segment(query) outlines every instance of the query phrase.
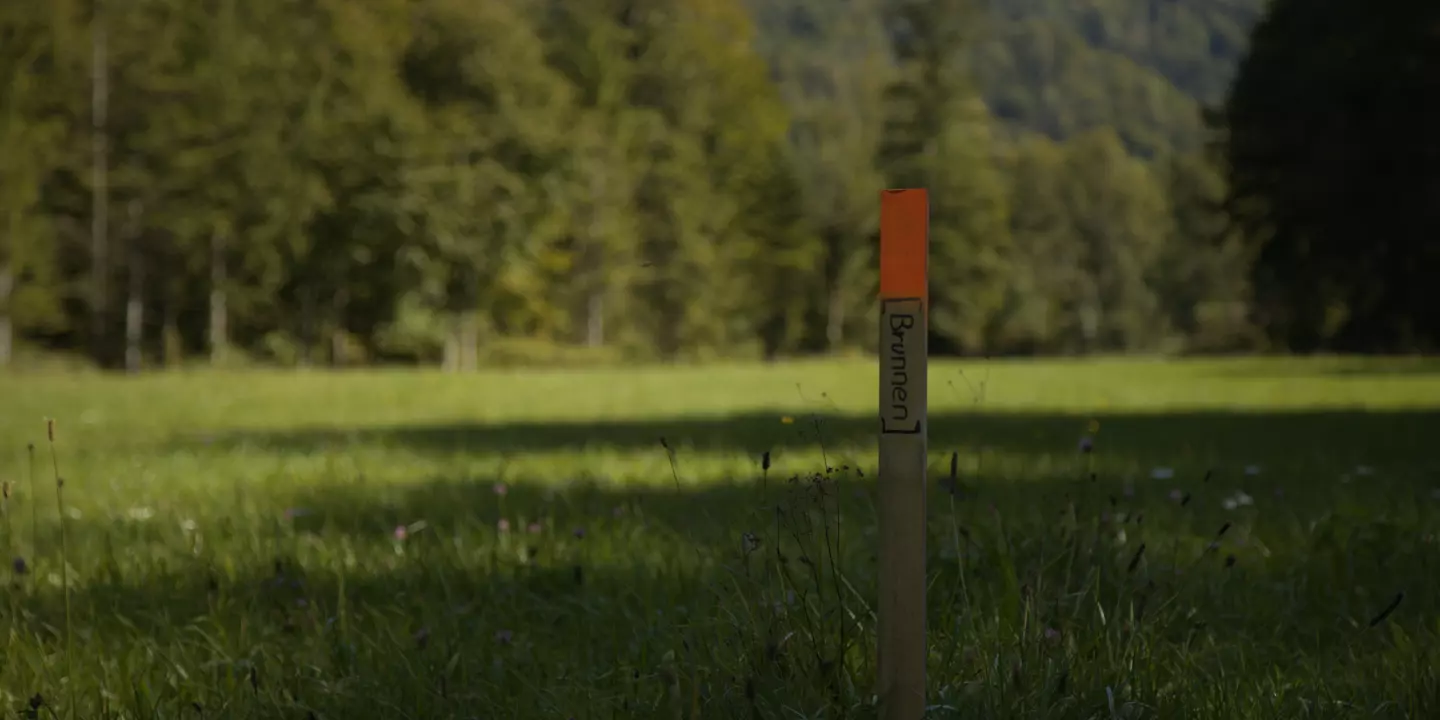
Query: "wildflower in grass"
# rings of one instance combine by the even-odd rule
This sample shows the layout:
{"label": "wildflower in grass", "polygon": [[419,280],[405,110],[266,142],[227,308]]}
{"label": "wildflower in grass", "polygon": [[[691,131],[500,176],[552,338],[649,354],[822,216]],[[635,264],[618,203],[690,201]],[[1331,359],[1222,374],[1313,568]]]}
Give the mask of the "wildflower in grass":
{"label": "wildflower in grass", "polygon": [[128,510],[127,515],[133,520],[142,522],[151,519],[154,515],[153,509],[146,507],[136,507]]}
{"label": "wildflower in grass", "polygon": [[28,566],[24,558],[17,556],[12,561],[12,569],[15,575],[20,576],[26,575],[28,572]]}
{"label": "wildflower in grass", "polygon": [[503,629],[496,632],[495,637],[496,642],[503,645],[507,645],[511,643],[513,639],[513,634],[511,630]]}
{"label": "wildflower in grass", "polygon": [[794,423],[794,418],[790,416],[783,416],[780,423],[788,425]]}
{"label": "wildflower in grass", "polygon": [[1062,638],[1060,631],[1054,628],[1046,627],[1043,634],[1046,640],[1053,643],[1058,641]]}
{"label": "wildflower in grass", "polygon": [[1171,490],[1169,494],[1170,499],[1175,502],[1181,502],[1184,498],[1184,492],[1180,489],[1176,488]]}
{"label": "wildflower in grass", "polygon": [[497,521],[497,531],[502,534],[510,532],[511,527],[508,519],[502,518]]}
{"label": "wildflower in grass", "polygon": [[542,532],[543,526],[538,522],[532,522],[527,525],[527,532],[530,534],[538,534]]}
{"label": "wildflower in grass", "polygon": [[1165,467],[1156,467],[1152,469],[1151,474],[1152,479],[1162,480],[1174,478],[1174,472],[1173,468]]}
{"label": "wildflower in grass", "polygon": [[1241,507],[1253,505],[1253,497],[1242,491],[1236,491],[1236,493],[1225,499],[1222,503],[1223,507],[1228,510],[1233,510]]}
{"label": "wildflower in grass", "polygon": [[1086,454],[1090,453],[1093,449],[1093,439],[1089,436],[1082,436],[1079,441],[1078,448],[1081,453]]}
{"label": "wildflower in grass", "polygon": [[586,533],[585,529],[582,527],[576,527],[573,532],[574,537],[578,539],[582,539],[585,537]]}
{"label": "wildflower in grass", "polygon": [[500,497],[505,497],[508,493],[508,486],[503,482],[496,482],[493,487],[493,492]]}
{"label": "wildflower in grass", "polygon": [[1088,424],[1088,431],[1091,435],[1098,433],[1100,426],[1099,421],[1095,419],[1091,419]]}
{"label": "wildflower in grass", "polygon": [[393,535],[397,541],[404,541],[408,536],[408,528],[404,525],[398,525],[394,528]]}

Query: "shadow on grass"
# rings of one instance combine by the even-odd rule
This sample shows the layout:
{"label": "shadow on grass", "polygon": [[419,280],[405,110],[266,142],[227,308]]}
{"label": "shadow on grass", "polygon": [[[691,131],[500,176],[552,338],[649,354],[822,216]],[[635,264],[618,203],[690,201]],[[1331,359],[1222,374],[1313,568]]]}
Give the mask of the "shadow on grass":
{"label": "shadow on grass", "polygon": [[[872,651],[877,543],[874,482],[842,470],[828,479],[761,476],[747,482],[690,489],[629,488],[589,481],[553,488],[525,482],[436,477],[403,486],[353,482],[300,490],[285,500],[301,513],[215,518],[197,528],[201,542],[175,526],[74,523],[69,541],[86,555],[88,583],[71,597],[89,654],[125,654],[140,644],[216,688],[171,690],[174,703],[314,710],[318,717],[390,717],[380,709],[392,704],[429,717],[479,709],[515,713],[507,698],[636,718],[670,706],[676,676],[706,711],[724,716],[779,717],[785,705],[819,707],[830,700],[832,660],[843,642],[864,658]],[[930,488],[929,600],[938,679],[985,678],[987,656],[1035,654],[1035,667],[1064,657],[1069,694],[1099,704],[1115,675],[1139,673],[1144,684],[1190,683],[1180,699],[1204,692],[1183,675],[1223,667],[1228,677],[1268,677],[1274,657],[1304,656],[1314,684],[1360,660],[1396,653],[1389,635],[1366,626],[1401,591],[1406,599],[1389,620],[1423,645],[1440,598],[1440,553],[1434,552],[1435,513],[1417,515],[1418,498],[1395,495],[1384,511],[1322,502],[1299,508],[1254,489],[1257,505],[1234,512],[1221,505],[1226,490],[1197,478],[1176,479],[1193,497],[1179,503],[1162,487],[1142,487],[1129,496],[1114,477],[1056,477],[1023,483],[984,475],[964,478],[958,496],[937,485]],[[54,570],[52,558],[14,599],[38,641],[58,654],[65,611],[56,589],[37,580]],[[1044,679],[1004,675],[985,680],[1010,697]],[[149,547],[163,558],[104,558],[104,548]],[[166,688],[169,665],[133,668],[152,687]],[[1075,641],[1068,649],[1047,649],[1044,627]],[[843,588],[826,570],[844,567]],[[864,687],[870,673],[861,662],[856,680]],[[1177,647],[1205,648],[1176,659]],[[1127,628],[1144,622],[1139,643]]]}
{"label": "shadow on grass", "polygon": [[[949,412],[932,414],[929,435],[932,452],[982,449],[1040,456],[1073,456],[1092,419],[1101,423],[1096,445],[1110,459],[1169,464],[1188,458],[1203,462],[1257,463],[1303,461],[1309,457],[1343,458],[1372,463],[1431,461],[1434,438],[1440,435],[1439,408],[1412,411],[1314,410],[1250,412],[1208,411],[1072,414],[1039,413]],[[358,446],[395,448],[425,453],[491,455],[531,452],[570,452],[591,449],[637,450],[660,447],[662,438],[672,448],[747,454],[757,459],[766,451],[824,446],[847,452],[875,447],[877,422],[873,417],[835,414],[796,416],[791,424],[783,424],[781,415],[754,413],[729,416],[581,422],[525,422],[374,427],[295,428],[179,440],[176,449],[232,450],[237,448],[299,454]]]}
{"label": "shadow on grass", "polygon": [[[827,475],[758,476],[750,481],[684,489],[624,486],[586,480],[550,487],[521,478],[456,480],[440,477],[398,486],[354,482],[300,490],[285,499],[291,506],[262,516],[220,518],[198,528],[197,537],[171,526],[74,522],[69,530],[71,547],[111,557],[86,557],[91,584],[79,604],[153,619],[156,631],[177,618],[203,615],[220,590],[242,599],[269,598],[272,575],[292,578],[310,564],[315,570],[305,592],[336,598],[341,568],[363,556],[343,588],[349,602],[385,606],[405,594],[421,606],[441,596],[463,603],[485,594],[501,575],[517,590],[566,592],[571,584],[634,596],[645,582],[664,581],[653,603],[667,603],[667,593],[697,591],[681,587],[687,578],[707,586],[781,545],[794,558],[799,544],[836,542],[858,585],[869,588],[877,558],[878,487],[858,469],[839,469]],[[1237,510],[1224,505],[1234,488],[1203,475],[1135,485],[1110,476],[1080,473],[1019,482],[997,475],[960,477],[957,486],[942,478],[929,486],[931,568],[955,565],[957,553],[996,550],[997,533],[1009,533],[1011,560],[1038,573],[1084,528],[1127,529],[1114,546],[1100,552],[1107,562],[1124,564],[1147,540],[1154,549],[1180,540],[1197,550],[1232,526],[1222,550],[1241,556],[1240,568],[1264,566],[1274,572],[1344,571],[1350,584],[1334,587],[1340,595],[1371,583],[1377,592],[1396,581],[1397,568],[1415,576],[1398,578],[1400,585],[1440,583],[1440,554],[1424,546],[1436,538],[1402,532],[1405,525],[1434,527],[1440,507],[1428,488],[1397,481],[1381,489],[1350,486],[1295,499],[1272,495],[1263,480],[1251,485],[1255,505]],[[138,584],[119,570],[126,547],[146,547],[165,555],[140,572],[150,580]],[[1311,534],[1335,518],[1359,526],[1388,528],[1384,537],[1346,530],[1327,541],[1296,532],[1308,523]],[[973,556],[983,567],[970,583],[1000,582],[992,557]],[[50,598],[35,607],[55,621],[61,606]],[[1344,552],[1343,569],[1334,557],[1308,557],[1315,552]],[[1170,568],[1157,550],[1145,564]],[[583,565],[584,580],[569,573]]]}
{"label": "shadow on grass", "polygon": [[[491,715],[514,716],[519,697],[559,717],[597,707],[615,717],[647,717],[673,701],[675,680],[717,716],[780,717],[784,706],[824,707],[841,642],[858,658],[870,657],[876,578],[876,485],[851,468],[826,481],[762,473],[747,480],[695,488],[630,487],[591,480],[559,486],[524,477],[455,479],[441,475],[399,485],[341,478],[250,503],[264,515],[215,514],[188,530],[173,522],[112,524],[96,519],[71,523],[68,540],[84,582],[70,600],[88,657],[124,656],[140,646],[201,678],[178,686],[168,665],[135,666],[129,672],[180,705],[289,708],[295,717],[396,717],[396,706],[431,718],[488,709]],[[958,493],[930,486],[929,599],[938,678],[979,683],[1006,699],[1053,678],[986,675],[986,657],[1030,657],[1035,668],[1063,657],[1068,695],[1099,708],[1114,677],[1141,672],[1141,685],[1183,684],[1175,702],[1199,702],[1208,677],[1270,678],[1275,658],[1303,657],[1315,693],[1367,657],[1392,677],[1381,660],[1428,646],[1440,600],[1437,510],[1429,485],[1386,474],[1343,488],[1319,476],[1269,474],[1246,480],[1254,504],[1227,509],[1233,478],[1207,481],[1193,464],[1162,483],[1130,484],[1113,472],[1092,477],[1068,460],[1043,473],[1015,475],[1015,467],[961,475]],[[1101,414],[1100,451],[1127,460],[1195,455],[1317,467],[1317,455],[1428,462],[1440,412],[1328,412]],[[748,452],[814,445],[814,427],[765,415],[612,423],[299,430],[219,438],[206,452],[248,447],[302,453],[360,442],[435,453],[566,451],[587,447],[655,448],[665,436],[683,469],[689,448]],[[1072,458],[1089,416],[972,414],[935,417],[932,447],[983,447]],[[6,613],[27,644],[58,658],[67,607],[54,584],[58,557],[36,559]],[[827,445],[873,443],[871,419],[823,417]],[[1367,626],[1401,592],[1404,598],[1387,619],[1418,644],[1399,649],[1390,635]],[[873,669],[854,659],[857,687],[868,687]],[[1073,643],[1047,651],[1046,627]],[[1016,706],[1010,717],[1042,716],[1044,708]],[[60,693],[38,672],[33,692]]]}

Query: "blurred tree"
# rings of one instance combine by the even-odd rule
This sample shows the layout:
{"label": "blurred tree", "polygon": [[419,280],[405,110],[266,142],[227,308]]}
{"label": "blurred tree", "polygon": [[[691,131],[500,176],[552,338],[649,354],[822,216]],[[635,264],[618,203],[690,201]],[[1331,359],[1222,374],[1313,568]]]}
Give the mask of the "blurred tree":
{"label": "blurred tree", "polygon": [[1018,130],[1040,132],[1056,139],[1066,139],[1077,134],[1106,127],[1115,128],[1130,150],[1150,156],[1169,148],[1192,149],[1202,140],[1197,101],[1173,86],[1167,79],[1112,50],[1090,45],[1078,33],[1064,25],[1029,15],[1015,20],[994,22],[986,43],[976,45],[974,66],[985,96],[997,116]]}
{"label": "blurred tree", "polygon": [[0,10],[0,78],[10,78],[6,92],[0,93],[0,147],[4,150],[0,168],[0,367],[10,363],[17,333],[55,329],[60,310],[59,301],[62,290],[55,283],[52,248],[56,231],[43,206],[42,189],[61,159],[57,149],[64,130],[62,107],[47,91],[46,82],[58,82],[66,48],[56,46],[73,37],[73,7],[61,1],[48,8],[39,4],[5,4]]}
{"label": "blurred tree", "polygon": [[1006,348],[1018,352],[1071,352],[1078,349],[1079,330],[1071,299],[1081,296],[1086,291],[1089,281],[1081,262],[1080,245],[1076,238],[1063,193],[1066,156],[1062,146],[1041,135],[1028,135],[1018,143],[1009,164],[1010,204],[1018,210],[1011,217],[1009,231],[1013,239],[1013,271],[1009,279],[998,341]]}
{"label": "blurred tree", "polygon": [[981,16],[971,0],[910,0],[897,7],[896,47],[900,73],[887,94],[888,118],[880,161],[890,187],[924,187],[930,190],[930,258],[931,328],[937,352],[983,352],[1001,306],[1009,251],[1007,197],[995,159],[989,114],[972,85],[964,51]]}
{"label": "blurred tree", "polygon": [[862,321],[873,313],[875,282],[873,273],[878,222],[878,193],[885,179],[876,164],[884,129],[884,94],[894,74],[891,47],[877,1],[859,0],[834,3],[823,0],[789,0],[765,7],[761,19],[787,29],[784,42],[772,41],[765,51],[791,116],[783,158],[787,168],[776,175],[776,196],[791,198],[793,216],[786,218],[773,246],[767,273],[759,278],[770,284],[770,303],[787,308],[785,320],[771,319],[771,329],[785,339],[772,344],[806,350],[839,350],[857,338],[868,343],[872,334],[861,331]]}
{"label": "blurred tree", "polygon": [[563,77],[545,64],[545,45],[517,2],[472,3],[455,0],[437,0],[416,6],[412,16],[416,31],[403,59],[405,86],[425,105],[428,128],[409,162],[405,191],[406,205],[424,239],[422,273],[439,272],[429,292],[456,321],[451,362],[465,369],[475,365],[484,334],[552,335],[564,322],[560,310],[542,286],[546,265],[553,262],[562,224],[554,215],[567,140],[566,120],[571,116],[571,92]]}
{"label": "blurred tree", "polygon": [[1440,300],[1434,279],[1440,267],[1440,139],[1434,129],[1440,125],[1440,4],[1423,0],[1403,0],[1366,4],[1334,0],[1275,0],[1256,32],[1222,116],[1228,131],[1226,150],[1231,190],[1229,208],[1238,224],[1257,245],[1254,278],[1259,319],[1275,340],[1295,350],[1433,350],[1440,339]]}
{"label": "blurred tree", "polygon": [[1232,226],[1223,206],[1227,187],[1222,171],[1208,154],[1197,153],[1169,153],[1156,161],[1155,170],[1170,204],[1173,234],[1165,240],[1158,260],[1156,289],[1170,328],[1188,341],[1191,349],[1205,351],[1233,351],[1253,348],[1257,340],[1247,316],[1249,296],[1249,257],[1241,235]]}
{"label": "blurred tree", "polygon": [[[0,167],[0,331],[53,349],[83,350],[111,366],[208,354],[216,364],[256,357],[281,362],[445,361],[459,368],[498,358],[695,357],[837,351],[873,344],[877,195],[884,186],[917,185],[931,189],[935,350],[971,353],[1230,348],[1245,344],[1250,262],[1274,318],[1306,296],[1342,298],[1339,329],[1396,306],[1338,274],[1311,293],[1306,274],[1286,275],[1286,245],[1229,218],[1268,206],[1250,183],[1226,205],[1227,177],[1196,151],[1203,137],[1197,111],[1222,88],[1262,0],[1123,2],[1119,0],[597,0],[593,2],[416,0],[57,1],[0,7],[1,137],[9,148]],[[1403,269],[1392,253],[1369,264],[1337,261],[1388,281]]]}
{"label": "blurred tree", "polygon": [[610,3],[562,4],[550,23],[541,25],[551,63],[574,88],[576,106],[569,118],[570,161],[564,169],[557,199],[568,221],[555,248],[560,260],[550,272],[555,302],[565,309],[567,339],[594,349],[613,345],[644,346],[631,321],[632,292],[642,268],[638,256],[638,219],[633,206],[638,174],[643,113],[628,103],[629,86],[635,69],[632,55],[633,31],[620,20],[622,10]]}
{"label": "blurred tree", "polygon": [[1157,264],[1165,241],[1171,234],[1169,207],[1162,189],[1147,165],[1127,154],[1117,133],[1107,129],[1092,131],[1076,138],[1068,147],[1061,191],[1079,247],[1079,264],[1088,277],[1079,295],[1068,299],[1079,318],[1085,351],[1133,348],[1154,349],[1166,329],[1155,287]]}

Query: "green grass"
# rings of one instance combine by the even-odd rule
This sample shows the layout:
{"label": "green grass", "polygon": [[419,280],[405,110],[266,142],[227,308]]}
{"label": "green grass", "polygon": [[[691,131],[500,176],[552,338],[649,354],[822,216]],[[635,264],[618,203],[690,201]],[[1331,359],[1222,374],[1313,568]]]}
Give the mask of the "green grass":
{"label": "green grass", "polygon": [[[172,374],[129,378],[52,374],[0,375],[0,479],[7,483],[0,549],[16,560],[0,610],[0,717],[157,718],[873,718],[876,373],[872,363],[834,363],[454,376],[424,372]],[[1440,365],[1419,361],[1330,360],[1130,361],[937,364],[931,373],[930,694],[934,718],[1427,718],[1440,713]],[[1094,453],[1076,450],[1095,423]],[[953,452],[959,488],[947,490]],[[47,440],[45,418],[56,418],[54,445]]]}

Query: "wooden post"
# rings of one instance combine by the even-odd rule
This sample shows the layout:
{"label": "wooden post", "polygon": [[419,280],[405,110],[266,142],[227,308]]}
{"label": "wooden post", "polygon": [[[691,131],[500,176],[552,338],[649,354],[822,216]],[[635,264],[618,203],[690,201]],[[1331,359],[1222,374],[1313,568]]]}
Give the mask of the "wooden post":
{"label": "wooden post", "polygon": [[927,433],[928,195],[925,189],[885,190],[881,196],[879,408],[880,419],[879,466],[880,518],[878,670],[882,720],[920,720],[924,714],[926,643],[925,558]]}

